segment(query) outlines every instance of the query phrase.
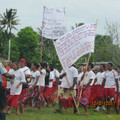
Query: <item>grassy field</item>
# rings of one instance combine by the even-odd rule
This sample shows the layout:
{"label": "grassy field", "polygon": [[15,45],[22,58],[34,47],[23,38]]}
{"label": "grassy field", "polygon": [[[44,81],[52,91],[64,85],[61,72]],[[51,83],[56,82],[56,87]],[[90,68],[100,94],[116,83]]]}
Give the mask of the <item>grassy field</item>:
{"label": "grassy field", "polygon": [[59,107],[58,106],[57,104],[55,107],[45,108],[41,108],[41,110],[39,111],[37,111],[37,108],[34,108],[30,107],[26,110],[24,114],[17,115],[16,116],[15,111],[14,109],[11,115],[7,115],[7,120],[119,120],[120,118],[120,114],[116,114],[113,108],[111,110],[111,114],[108,115],[104,113],[106,112],[101,110],[99,111],[101,112],[95,112],[93,111],[94,107],[89,108],[89,115],[87,116],[82,115],[84,114],[84,111],[83,107],[80,107],[79,109],[80,111],[80,115],[77,114],[77,115],[73,113],[73,108],[69,108],[68,110],[63,110],[63,113],[61,114],[54,113],[54,110]]}

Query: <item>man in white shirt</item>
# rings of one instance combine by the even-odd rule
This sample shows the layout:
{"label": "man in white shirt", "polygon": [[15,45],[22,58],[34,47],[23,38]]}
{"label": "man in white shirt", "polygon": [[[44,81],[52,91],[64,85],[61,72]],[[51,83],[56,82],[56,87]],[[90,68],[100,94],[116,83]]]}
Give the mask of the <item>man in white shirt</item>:
{"label": "man in white shirt", "polygon": [[[93,64],[91,63],[89,63],[88,66],[86,73],[86,75],[84,80],[83,82],[84,75],[83,75],[80,88],[78,91],[78,99],[80,94],[82,84],[83,84],[82,91],[82,93],[80,101],[82,105],[84,105],[85,112],[84,115],[88,115],[88,106],[91,89],[91,85],[92,87],[95,77],[95,75],[93,71],[92,72]],[[85,75],[85,72],[84,73]]]}
{"label": "man in white shirt", "polygon": [[[71,66],[68,70],[67,73],[66,73],[62,72],[60,76],[60,80],[61,78],[60,82],[61,82],[60,88],[58,92],[58,95],[59,99],[58,97],[59,103],[59,109],[56,110],[55,113],[62,113],[62,108],[64,105],[65,110],[66,109],[70,107],[73,107],[74,105],[74,113],[78,112],[77,111],[75,105],[75,104],[72,97],[71,91],[71,89],[75,98],[76,96],[76,88],[78,73],[77,69],[75,67]],[[70,84],[71,87],[69,87],[69,86],[66,79],[66,74],[67,74],[68,80]]]}
{"label": "man in white shirt", "polygon": [[21,58],[19,62],[19,66],[20,68],[19,69],[23,72],[25,76],[26,82],[23,83],[23,87],[20,97],[21,105],[20,103],[20,108],[21,108],[20,112],[24,112],[23,106],[25,103],[27,99],[27,89],[26,91],[28,84],[28,80],[31,80],[29,79],[31,75],[30,73],[30,69],[26,66],[26,60],[22,58]]}
{"label": "man in white shirt", "polygon": [[105,85],[104,89],[104,93],[103,93],[106,99],[106,104],[105,105],[107,106],[107,110],[106,114],[110,114],[110,105],[113,105],[114,103],[113,104],[115,92],[115,85],[117,88],[117,94],[119,94],[119,86],[118,81],[119,77],[117,72],[114,70],[113,69],[113,64],[112,63],[108,63],[107,65],[107,69],[109,69],[105,72],[104,79],[101,86],[100,91],[102,91],[102,87]]}

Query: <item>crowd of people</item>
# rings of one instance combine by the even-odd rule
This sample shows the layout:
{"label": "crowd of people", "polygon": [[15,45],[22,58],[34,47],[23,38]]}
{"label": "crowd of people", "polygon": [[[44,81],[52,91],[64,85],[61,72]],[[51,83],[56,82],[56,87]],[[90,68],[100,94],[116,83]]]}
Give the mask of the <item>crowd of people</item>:
{"label": "crowd of people", "polygon": [[55,99],[57,98],[59,102],[59,108],[54,111],[54,113],[62,113],[63,111],[62,112],[63,107],[66,109],[70,107],[73,107],[73,113],[78,113],[79,111],[78,107],[82,105],[83,105],[85,111],[84,115],[88,115],[88,108],[92,106],[95,106],[94,112],[95,111],[99,112],[100,108],[103,110],[107,110],[106,114],[110,114],[110,107],[113,106],[118,114],[119,112],[120,99],[119,88],[120,66],[117,67],[115,71],[113,68],[113,64],[109,62],[106,66],[102,64],[100,65],[95,66],[94,67],[92,63],[89,63],[87,67],[85,66],[80,66],[78,70],[75,65],[72,65],[67,71],[61,70],[61,72],[58,71],[53,64],[47,64],[47,62],[35,63],[31,63],[31,67],[29,68],[25,59],[21,58],[18,62],[14,62],[6,60],[2,63],[0,63],[0,120],[5,120],[6,118],[6,114],[10,115],[12,110],[12,108],[16,108],[16,114],[24,113],[28,106],[35,107],[39,110],[43,107],[48,107],[51,103],[53,107],[56,104]]}

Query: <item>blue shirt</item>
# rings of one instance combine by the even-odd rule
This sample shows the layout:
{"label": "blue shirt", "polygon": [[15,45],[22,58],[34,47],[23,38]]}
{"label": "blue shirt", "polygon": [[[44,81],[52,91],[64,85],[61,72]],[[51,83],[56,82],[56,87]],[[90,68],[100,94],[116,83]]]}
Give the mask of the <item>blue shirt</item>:
{"label": "blue shirt", "polygon": [[7,73],[7,71],[4,67],[2,63],[0,61],[0,82],[3,82],[1,76],[2,74]]}

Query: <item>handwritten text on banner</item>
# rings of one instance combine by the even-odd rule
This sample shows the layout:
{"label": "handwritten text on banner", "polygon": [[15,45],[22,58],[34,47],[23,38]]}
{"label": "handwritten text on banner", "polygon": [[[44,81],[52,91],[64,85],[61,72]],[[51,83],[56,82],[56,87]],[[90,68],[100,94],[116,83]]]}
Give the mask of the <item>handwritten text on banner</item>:
{"label": "handwritten text on banner", "polygon": [[65,70],[66,70],[73,64],[82,56],[88,53],[93,52],[94,52],[94,42],[95,36],[96,24],[85,24],[87,25],[83,25],[77,28],[66,34],[60,38],[54,43],[56,50],[57,53],[61,63],[64,69]]}
{"label": "handwritten text on banner", "polygon": [[65,34],[66,30],[65,21],[65,11],[63,9],[59,9],[51,8],[44,7],[43,17],[42,30],[42,36],[49,39],[57,39],[61,37],[61,36]]}

